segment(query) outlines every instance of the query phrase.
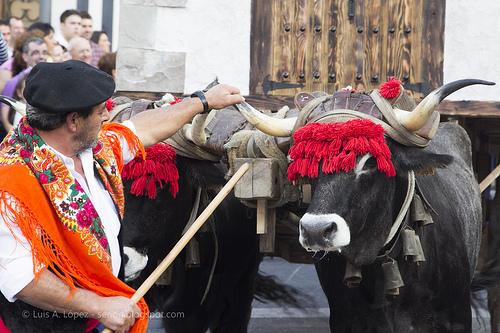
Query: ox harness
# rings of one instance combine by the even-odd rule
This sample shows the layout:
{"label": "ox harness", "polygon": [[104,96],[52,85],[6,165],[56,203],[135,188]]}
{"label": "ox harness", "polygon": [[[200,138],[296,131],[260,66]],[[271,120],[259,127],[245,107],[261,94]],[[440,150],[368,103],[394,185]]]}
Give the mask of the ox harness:
{"label": "ox harness", "polygon": [[[191,158],[215,161],[226,155],[230,175],[235,168],[237,158],[259,159],[263,157],[275,160],[279,167],[279,197],[268,200],[267,208],[281,207],[288,202],[300,202],[301,189],[285,179],[289,160],[284,152],[294,141],[278,139],[253,129],[240,114],[231,110],[214,110],[208,114],[197,115],[190,124],[186,125],[167,141],[180,155]],[[336,92],[331,96],[320,94],[299,110],[294,132],[300,132],[304,127],[328,125],[353,121],[358,122],[363,121],[372,123],[381,128],[383,133],[402,145],[421,147],[427,146],[430,140],[426,137],[409,131],[397,121],[393,106],[405,110],[412,110],[415,106],[413,100],[407,95],[399,91],[399,83],[393,83],[389,93],[383,89],[373,91],[370,95],[347,91]],[[408,224],[410,212],[413,217],[415,211],[420,211],[422,215],[428,216],[427,220],[432,220],[429,214],[430,204],[423,205],[413,171],[408,176],[408,184],[405,198],[377,260],[385,264],[396,263],[390,256],[401,235],[403,240],[403,247],[414,249],[404,252],[414,257],[414,261],[425,261],[418,237],[414,234]],[[380,170],[390,176],[395,174],[387,152],[379,153],[383,162],[377,163]],[[297,111],[284,108],[273,116],[279,118],[287,118]],[[151,102],[146,103],[133,102],[131,114],[141,111],[134,109],[134,104],[140,109],[153,106]],[[326,168],[332,171],[339,171],[343,168],[335,165],[338,161]],[[255,200],[240,200],[247,206],[255,207]],[[431,126],[437,126],[439,122],[438,116]],[[351,155],[348,159],[351,168],[353,160]],[[295,169],[295,178],[300,174],[299,169]],[[294,180],[288,168],[290,180]],[[226,125],[233,122],[233,128]],[[341,157],[341,164],[346,161]]]}

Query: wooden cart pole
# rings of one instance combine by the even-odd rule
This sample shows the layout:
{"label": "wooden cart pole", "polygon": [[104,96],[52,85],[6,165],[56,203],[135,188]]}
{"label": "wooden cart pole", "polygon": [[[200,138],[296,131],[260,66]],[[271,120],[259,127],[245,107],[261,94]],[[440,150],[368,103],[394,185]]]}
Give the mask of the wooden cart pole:
{"label": "wooden cart pole", "polygon": [[500,175],[500,163],[479,185],[481,194],[496,178],[498,178]]}
{"label": "wooden cart pole", "polygon": [[[200,215],[193,223],[192,225],[158,266],[135,292],[131,299],[137,303],[149,290],[174,260],[211,215],[223,200],[230,192],[243,175],[248,171],[250,164],[245,162],[237,171],[226,184]],[[112,330],[106,328],[102,333],[112,333]]]}

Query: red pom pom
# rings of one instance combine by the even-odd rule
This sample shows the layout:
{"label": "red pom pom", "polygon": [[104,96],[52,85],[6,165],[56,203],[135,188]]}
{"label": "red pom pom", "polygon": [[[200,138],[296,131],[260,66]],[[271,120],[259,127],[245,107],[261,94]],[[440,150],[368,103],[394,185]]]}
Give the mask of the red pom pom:
{"label": "red pom pom", "polygon": [[114,108],[116,104],[115,103],[110,97],[107,101],[106,99],[105,106],[109,113],[113,108]]}
{"label": "red pom pom", "polygon": [[379,91],[381,96],[387,99],[392,99],[398,96],[399,96],[401,89],[401,83],[398,79],[391,78],[390,80],[384,83],[379,87]]}

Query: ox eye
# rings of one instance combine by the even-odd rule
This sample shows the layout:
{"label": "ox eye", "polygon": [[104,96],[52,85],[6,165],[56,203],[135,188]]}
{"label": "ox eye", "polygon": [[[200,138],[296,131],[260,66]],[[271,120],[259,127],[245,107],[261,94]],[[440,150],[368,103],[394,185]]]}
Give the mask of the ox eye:
{"label": "ox eye", "polygon": [[376,161],[370,154],[366,154],[359,158],[355,170],[356,177],[358,177],[365,174],[369,174],[375,169],[376,165]]}
{"label": "ox eye", "polygon": [[377,167],[377,163],[375,159],[376,158],[370,157],[365,163],[363,168],[364,170],[368,170],[373,169]]}

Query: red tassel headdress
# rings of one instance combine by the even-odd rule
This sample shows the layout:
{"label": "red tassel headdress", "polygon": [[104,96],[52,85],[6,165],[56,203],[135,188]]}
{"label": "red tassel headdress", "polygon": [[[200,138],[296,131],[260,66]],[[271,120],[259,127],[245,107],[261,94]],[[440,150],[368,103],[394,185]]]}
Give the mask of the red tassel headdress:
{"label": "red tassel headdress", "polygon": [[164,183],[170,185],[169,190],[174,199],[178,191],[178,178],[179,180],[178,170],[175,161],[176,151],[169,145],[164,143],[160,143],[146,149],[146,158],[145,160],[140,157],[137,157],[125,166],[122,173],[122,178],[126,180],[133,180],[131,188],[131,194],[138,196],[142,196],[147,195],[149,199],[155,199],[157,194],[157,186],[163,187]]}
{"label": "red tassel headdress", "polygon": [[318,178],[320,162],[322,161],[322,171],[326,174],[343,171],[347,172],[355,168],[357,156],[369,153],[376,159],[378,170],[390,177],[397,175],[391,160],[391,153],[385,141],[383,127],[367,119],[356,119],[341,123],[311,123],[297,130],[294,135],[294,144],[288,153],[293,161],[288,167],[288,177],[290,181],[294,181],[301,177]]}

